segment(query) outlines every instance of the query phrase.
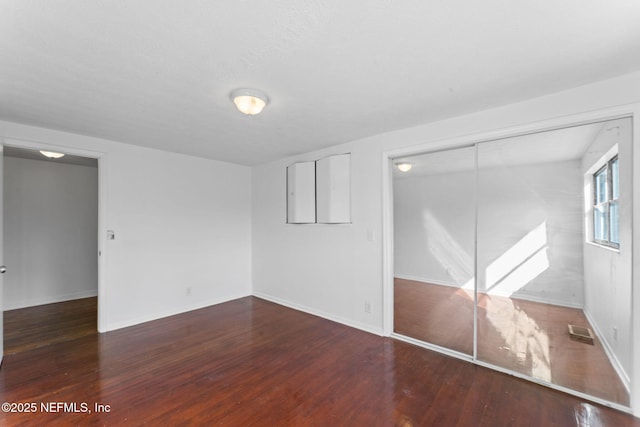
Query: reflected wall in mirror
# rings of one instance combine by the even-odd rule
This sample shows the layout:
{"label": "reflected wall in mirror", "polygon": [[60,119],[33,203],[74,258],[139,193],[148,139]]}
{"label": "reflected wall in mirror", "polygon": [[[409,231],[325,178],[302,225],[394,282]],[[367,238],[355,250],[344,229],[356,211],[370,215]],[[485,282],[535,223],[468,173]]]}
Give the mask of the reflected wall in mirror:
{"label": "reflected wall in mirror", "polygon": [[468,355],[473,354],[475,209],[475,146],[459,149],[430,153],[403,159],[396,159],[395,164],[408,163],[413,166],[407,173],[394,166],[394,234],[395,268],[394,291],[394,332]]}
{"label": "reflected wall in mirror", "polygon": [[[414,163],[409,174],[394,170],[394,332],[470,356],[476,360],[566,389],[625,406],[630,404],[632,284],[632,119],[624,118],[479,143],[471,147],[396,159]],[[587,337],[570,334],[570,325],[575,331],[587,333]]]}
{"label": "reflected wall in mirror", "polygon": [[[478,282],[478,359],[544,381],[624,405],[629,405],[631,298],[630,205],[631,119],[621,119],[478,144],[478,238],[477,242]],[[592,335],[593,339],[571,335],[568,325]]]}

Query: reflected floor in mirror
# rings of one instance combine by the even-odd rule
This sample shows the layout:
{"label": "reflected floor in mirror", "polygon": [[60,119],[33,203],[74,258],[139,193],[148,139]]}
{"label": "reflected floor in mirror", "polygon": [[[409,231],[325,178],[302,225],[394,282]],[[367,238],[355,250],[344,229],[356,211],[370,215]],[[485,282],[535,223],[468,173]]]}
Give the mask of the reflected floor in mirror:
{"label": "reflected floor in mirror", "polygon": [[454,287],[434,285],[416,281],[394,278],[394,332],[469,355],[473,354],[473,341],[474,301],[473,292]]}
{"label": "reflected floor in mirror", "polygon": [[[592,345],[570,338],[568,328],[569,324],[593,329],[581,310],[511,298],[480,294],[478,306],[478,359],[492,364],[622,405],[629,405],[629,394],[613,367],[597,337]],[[394,331],[403,335],[465,353],[471,354],[473,342],[473,293],[464,289],[396,278],[394,289]]]}

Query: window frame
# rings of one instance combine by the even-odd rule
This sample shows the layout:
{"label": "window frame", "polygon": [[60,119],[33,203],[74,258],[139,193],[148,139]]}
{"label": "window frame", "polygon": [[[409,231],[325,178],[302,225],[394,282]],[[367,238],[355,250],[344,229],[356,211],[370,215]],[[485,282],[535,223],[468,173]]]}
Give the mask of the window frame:
{"label": "window frame", "polygon": [[[620,243],[611,241],[611,206],[614,205],[618,207],[618,214],[617,223],[620,224],[619,211],[619,190],[616,198],[613,197],[613,163],[618,161],[618,166],[617,170],[618,174],[617,181],[619,186],[619,167],[618,154],[616,153],[604,163],[604,165],[596,170],[592,175],[592,184],[593,188],[592,195],[592,224],[591,235],[593,243],[610,248],[619,249]],[[595,212],[600,211],[605,213],[604,217],[606,233],[606,239],[600,239],[596,237],[596,229]],[[606,172],[605,191],[605,200],[598,203],[598,177],[603,171]]]}

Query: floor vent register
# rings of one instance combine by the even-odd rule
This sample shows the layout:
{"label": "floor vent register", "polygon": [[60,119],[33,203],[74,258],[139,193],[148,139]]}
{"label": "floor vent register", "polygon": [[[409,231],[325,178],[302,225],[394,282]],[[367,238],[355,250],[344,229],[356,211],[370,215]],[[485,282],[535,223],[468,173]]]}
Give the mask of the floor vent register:
{"label": "floor vent register", "polygon": [[571,339],[589,344],[594,345],[594,336],[592,331],[588,328],[569,324],[568,326],[569,332]]}

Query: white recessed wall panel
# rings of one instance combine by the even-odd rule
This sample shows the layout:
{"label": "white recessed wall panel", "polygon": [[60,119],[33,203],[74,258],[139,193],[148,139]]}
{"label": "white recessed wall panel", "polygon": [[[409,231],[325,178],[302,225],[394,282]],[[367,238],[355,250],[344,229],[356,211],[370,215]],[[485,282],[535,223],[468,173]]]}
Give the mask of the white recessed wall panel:
{"label": "white recessed wall panel", "polygon": [[315,162],[298,162],[287,167],[287,223],[316,223],[316,201]]}
{"label": "white recessed wall panel", "polygon": [[348,223],[351,221],[350,214],[350,154],[343,154],[329,156],[319,160],[316,163],[317,218],[317,222],[322,223]]}

